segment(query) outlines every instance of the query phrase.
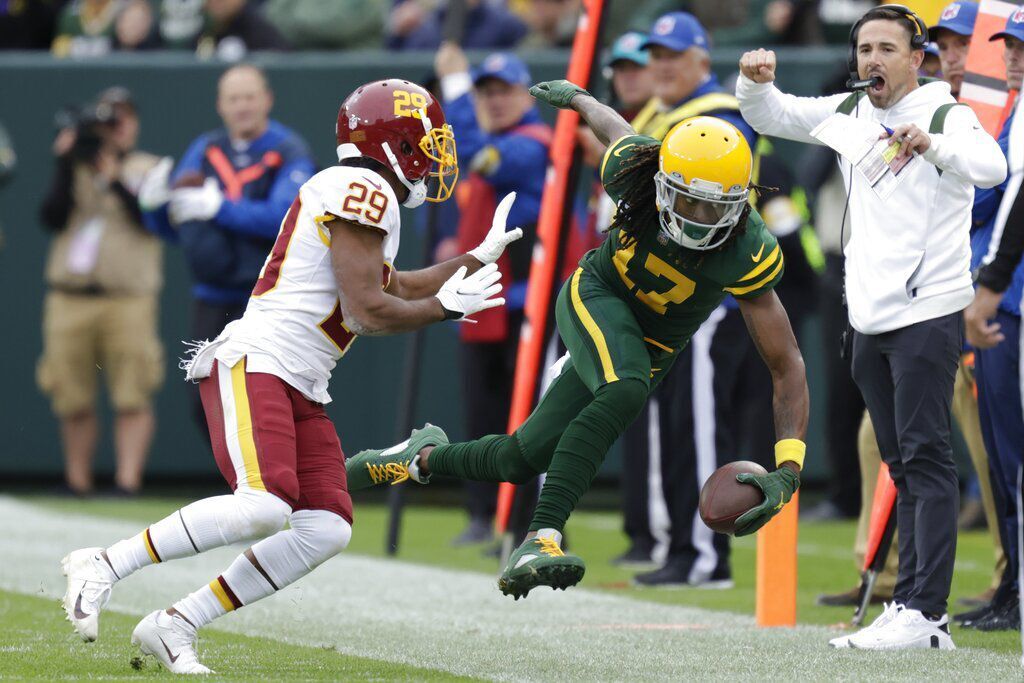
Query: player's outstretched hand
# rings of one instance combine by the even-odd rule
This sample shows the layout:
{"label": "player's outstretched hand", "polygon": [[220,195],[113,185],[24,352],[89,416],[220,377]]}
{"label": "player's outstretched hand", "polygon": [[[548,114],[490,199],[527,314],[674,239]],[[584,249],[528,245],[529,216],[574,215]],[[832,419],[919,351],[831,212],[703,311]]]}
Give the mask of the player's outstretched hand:
{"label": "player's outstretched hand", "polygon": [[757,83],[768,83],[775,80],[776,62],[776,53],[771,50],[757,49],[743,54],[739,63],[740,71],[742,75]]}
{"label": "player's outstretched hand", "polygon": [[224,196],[215,178],[207,178],[201,187],[195,188],[190,187],[175,189],[171,194],[169,205],[169,218],[171,223],[176,225],[190,221],[206,221],[212,219],[218,212],[224,200]]}
{"label": "player's outstretched hand", "polygon": [[740,516],[735,523],[735,536],[744,536],[754,533],[767,523],[773,517],[788,503],[799,486],[800,482],[797,473],[787,467],[783,467],[764,475],[757,475],[746,473],[737,475],[737,481],[755,486],[764,493],[765,499],[761,504]]}
{"label": "player's outstretched hand", "polygon": [[168,203],[171,197],[171,189],[169,183],[169,178],[174,165],[172,157],[164,157],[151,169],[145,175],[139,189],[138,196],[139,205],[142,211],[155,211]]}
{"label": "player's outstretched hand", "polygon": [[537,83],[528,90],[532,96],[557,108],[570,108],[570,103],[573,97],[580,94],[590,96],[589,92],[567,80],[561,79]]}
{"label": "player's outstretched hand", "polygon": [[436,295],[444,310],[447,319],[475,322],[466,318],[475,313],[504,304],[506,299],[495,296],[502,291],[501,274],[496,265],[492,263],[484,266],[471,275],[467,276],[467,268],[463,265],[444,283]]}
{"label": "player's outstretched hand", "polygon": [[467,253],[483,264],[490,264],[496,262],[508,245],[522,237],[523,233],[522,229],[518,227],[506,232],[507,218],[516,197],[516,192],[510,192],[502,200],[496,208],[492,221],[492,225],[482,243]]}

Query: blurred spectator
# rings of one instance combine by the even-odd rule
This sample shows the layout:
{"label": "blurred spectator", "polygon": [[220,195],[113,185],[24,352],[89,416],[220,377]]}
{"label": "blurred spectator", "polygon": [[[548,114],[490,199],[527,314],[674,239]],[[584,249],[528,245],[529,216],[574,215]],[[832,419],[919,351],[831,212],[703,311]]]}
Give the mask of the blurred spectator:
{"label": "blurred spectator", "polygon": [[530,32],[521,44],[522,47],[537,48],[564,48],[572,46],[581,9],[580,0],[529,0],[528,8],[523,18],[529,26]]}
{"label": "blurred spectator", "polygon": [[[447,13],[447,5],[443,4],[432,10],[421,0],[397,0],[387,20],[385,46],[390,49],[401,50],[437,50],[442,40],[441,30]],[[506,49],[514,47],[526,36],[528,29],[525,23],[496,0],[466,0],[466,14],[462,45],[466,49]]]}
{"label": "blurred spectator", "polygon": [[825,42],[837,44],[849,44],[850,31],[855,22],[866,12],[880,3],[876,0],[820,0],[818,7],[818,17]]}
{"label": "blurred spectator", "polygon": [[157,31],[155,30],[153,9],[148,0],[128,0],[127,4],[117,17],[115,28],[115,49],[122,51],[150,50],[161,47]]}
{"label": "blurred spectator", "polygon": [[159,33],[162,44],[167,48],[178,49],[194,49],[198,37],[204,26],[205,16],[203,9],[205,0],[159,0]]}
{"label": "blurred spectator", "polygon": [[248,52],[267,50],[289,50],[290,46],[281,34],[258,10],[256,5],[248,0],[206,0],[207,25],[198,40],[197,53],[202,58],[216,57],[226,61],[238,61],[245,57]]}
{"label": "blurred spectator", "polygon": [[[457,245],[460,252],[479,242],[488,227],[498,200],[511,192],[518,193],[506,224],[523,228],[524,238],[512,244],[498,263],[502,271],[506,305],[474,316],[478,324],[461,326],[464,400],[467,436],[474,438],[491,433],[504,433],[507,427],[519,334],[551,137],[551,129],[543,123],[528,90],[532,78],[525,64],[514,55],[504,53],[490,54],[472,73],[461,49],[453,43],[443,43],[435,58],[435,71],[440,79],[446,115],[453,129],[461,164],[470,171],[459,196],[460,218],[457,236],[440,245],[439,251]],[[487,482],[466,482],[469,525],[455,543],[485,542],[490,539],[497,487]]]}
{"label": "blurred spectator", "polygon": [[101,56],[107,54],[112,50],[117,16],[125,4],[125,0],[72,0],[60,13],[57,26],[57,33],[52,45],[52,51],[55,56],[76,58]]}
{"label": "blurred spectator", "polygon": [[[193,278],[193,309],[192,338],[197,340],[214,339],[229,321],[241,318],[253,286],[278,233],[280,223],[302,185],[314,173],[315,165],[305,142],[296,132],[269,118],[274,99],[264,73],[255,66],[244,64],[231,67],[220,77],[216,107],[225,127],[200,135],[187,149],[171,175],[169,162],[162,167],[163,174],[151,174],[140,197],[146,227],[181,246]],[[195,410],[204,434],[207,423],[195,389]]]}
{"label": "blurred spectator", "polygon": [[41,50],[50,49],[55,35],[56,20],[63,0],[8,0],[0,3],[0,49],[19,50]]}
{"label": "blurred spectator", "polygon": [[[918,73],[923,77],[930,78],[942,78],[942,70],[939,55],[939,48],[935,42],[929,42],[924,51],[925,55]],[[959,88],[956,91],[951,93],[954,97],[958,96]]]}
{"label": "blurred spectator", "polygon": [[718,28],[712,31],[713,43],[719,47],[728,45],[741,46],[748,46],[752,44],[801,45],[822,43],[822,34],[817,14],[818,0],[751,0],[747,6],[745,20],[737,25]]}
{"label": "blurred spectator", "polygon": [[942,60],[938,71],[942,72],[942,78],[949,83],[952,95],[958,98],[963,81],[968,53],[978,12],[978,3],[965,1],[949,3],[940,14],[939,21],[929,29],[929,36],[936,48],[936,56]]}
{"label": "blurred spectator", "polygon": [[334,0],[327,2],[320,0],[267,0],[263,7],[263,12],[268,19],[296,49],[334,49],[379,48],[382,43],[386,4],[387,0]]}
{"label": "blurred spectator", "polygon": [[159,241],[143,228],[136,196],[145,175],[158,162],[155,156],[134,150],[140,127],[134,104],[124,88],[111,88],[100,95],[97,102],[64,119],[53,147],[58,162],[51,186],[41,208],[41,221],[53,234],[45,271],[48,285],[43,318],[43,353],[38,366],[38,385],[49,396],[60,423],[67,487],[76,494],[89,493],[93,487],[92,464],[100,432],[96,412],[97,367],[103,371],[114,412],[114,440],[117,465],[114,484],[121,493],[136,493],[141,486],[143,471],[155,427],[151,398],[163,379],[163,354],[157,335],[157,296],[162,283],[162,249]]}

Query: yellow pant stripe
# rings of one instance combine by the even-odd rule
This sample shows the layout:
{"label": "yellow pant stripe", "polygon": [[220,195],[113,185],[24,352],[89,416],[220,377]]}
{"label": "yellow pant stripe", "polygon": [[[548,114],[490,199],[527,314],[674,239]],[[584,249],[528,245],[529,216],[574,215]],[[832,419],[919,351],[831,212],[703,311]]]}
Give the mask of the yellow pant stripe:
{"label": "yellow pant stripe", "polygon": [[215,579],[209,583],[209,587],[226,611],[230,612],[234,610],[234,606],[217,579]]}
{"label": "yellow pant stripe", "polygon": [[780,247],[777,243],[776,246],[759,265],[742,277],[738,282],[742,282],[756,277],[769,267],[775,263],[775,259],[781,254]]}
{"label": "yellow pant stripe", "polygon": [[142,532],[145,547],[153,563],[160,563],[160,559],[156,552],[151,539],[149,530],[148,528]]}
{"label": "yellow pant stripe", "polygon": [[579,284],[582,268],[578,268],[571,279],[571,299],[574,309],[594,343],[600,359],[606,382],[614,382],[618,380],[603,333],[585,307],[579,293]]}
{"label": "yellow pant stripe", "polygon": [[232,387],[236,413],[238,439],[246,475],[245,481],[252,490],[266,491],[260,472],[253,432],[250,408],[246,388],[246,364],[244,359],[234,366],[231,370]]}
{"label": "yellow pant stripe", "polygon": [[768,275],[757,282],[745,287],[727,288],[724,290],[734,295],[742,295],[756,290],[768,283],[777,276],[783,267],[784,263],[784,259],[780,257],[777,264]]}

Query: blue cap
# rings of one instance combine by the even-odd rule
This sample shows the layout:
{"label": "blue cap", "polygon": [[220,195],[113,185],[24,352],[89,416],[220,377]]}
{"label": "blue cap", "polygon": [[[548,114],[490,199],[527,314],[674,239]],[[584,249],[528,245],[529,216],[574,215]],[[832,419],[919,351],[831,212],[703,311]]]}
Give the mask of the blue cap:
{"label": "blue cap", "polygon": [[926,54],[938,57],[940,56],[939,48],[935,42],[930,42],[925,46],[924,51]]}
{"label": "blue cap", "polygon": [[979,6],[976,2],[958,1],[946,5],[941,12],[938,22],[929,28],[929,36],[931,40],[935,41],[939,29],[946,29],[962,36],[972,36]]}
{"label": "blue cap", "polygon": [[704,28],[692,14],[685,12],[671,12],[658,18],[653,25],[641,48],[646,50],[655,45],[659,45],[678,52],[682,52],[694,46],[709,49],[709,43],[708,37]]}
{"label": "blue cap", "polygon": [[1015,38],[1024,42],[1024,6],[1020,6],[1008,17],[1007,22],[1003,31],[997,33],[990,37],[990,41],[1000,40],[1009,37]]}
{"label": "blue cap", "polygon": [[637,31],[632,31],[624,34],[615,41],[611,49],[607,65],[611,66],[621,61],[629,61],[644,66],[648,64],[649,54],[642,48],[647,35]]}
{"label": "blue cap", "polygon": [[525,63],[515,55],[510,53],[494,53],[487,56],[479,67],[472,69],[471,74],[474,85],[485,79],[492,78],[497,79],[509,84],[527,87],[532,83],[531,75]]}

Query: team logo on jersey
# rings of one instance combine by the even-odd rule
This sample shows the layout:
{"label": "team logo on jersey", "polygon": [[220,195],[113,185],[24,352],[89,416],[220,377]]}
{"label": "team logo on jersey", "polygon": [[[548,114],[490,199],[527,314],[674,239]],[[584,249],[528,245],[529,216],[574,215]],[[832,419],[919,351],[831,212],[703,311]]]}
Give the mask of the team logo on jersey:
{"label": "team logo on jersey", "polygon": [[954,3],[946,7],[941,14],[940,21],[949,21],[954,19],[958,16],[960,9],[960,4]]}

